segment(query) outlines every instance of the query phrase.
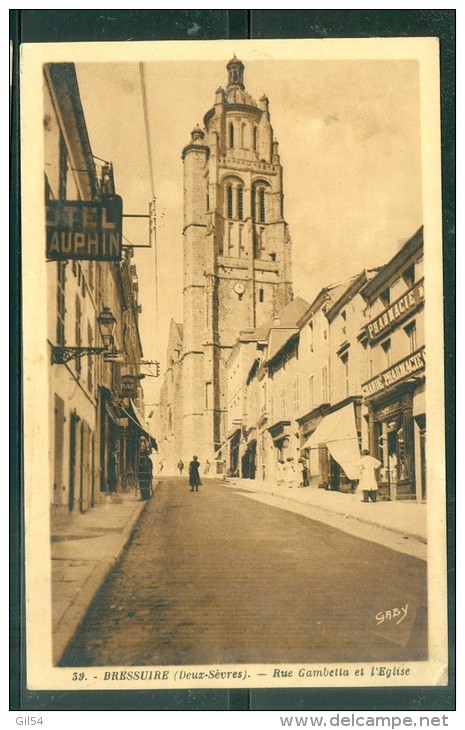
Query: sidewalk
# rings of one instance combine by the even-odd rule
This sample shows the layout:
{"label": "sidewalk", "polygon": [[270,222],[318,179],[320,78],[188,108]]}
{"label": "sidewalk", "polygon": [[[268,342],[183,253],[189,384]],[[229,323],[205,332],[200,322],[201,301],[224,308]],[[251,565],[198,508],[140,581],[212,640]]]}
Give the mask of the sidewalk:
{"label": "sidewalk", "polygon": [[361,501],[361,496],[358,491],[353,494],[340,492],[327,491],[314,486],[302,488],[296,487],[279,486],[273,483],[247,479],[228,478],[228,483],[253,492],[271,495],[303,504],[309,505],[332,514],[337,514],[355,519],[364,523],[377,526],[419,541],[423,543],[427,543],[426,504],[412,500],[390,501],[381,501],[365,503]]}
{"label": "sidewalk", "polygon": [[94,507],[87,512],[73,514],[66,526],[54,530],[51,537],[52,577],[52,608],[53,662],[57,664],[78,627],[98,590],[123,551],[130,538],[137,521],[147,503],[131,492],[106,497],[104,502]]}

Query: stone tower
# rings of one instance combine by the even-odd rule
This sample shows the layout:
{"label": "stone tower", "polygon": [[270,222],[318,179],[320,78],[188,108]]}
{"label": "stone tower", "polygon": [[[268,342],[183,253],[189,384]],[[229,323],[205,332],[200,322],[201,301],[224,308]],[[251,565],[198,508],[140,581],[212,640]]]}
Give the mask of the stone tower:
{"label": "stone tower", "polygon": [[257,104],[244,88],[244,65],[235,57],[227,63],[228,81],[226,89],[217,88],[214,106],[205,115],[203,128],[196,126],[191,133],[191,142],[183,148],[184,178],[184,327],[183,350],[183,448],[185,455],[197,452],[200,460],[211,459],[225,440],[227,385],[224,365],[241,329],[255,328],[272,318],[292,299],[291,270],[291,243],[287,225],[283,216],[283,177],[278,148],[270,121],[268,97],[262,96]]}

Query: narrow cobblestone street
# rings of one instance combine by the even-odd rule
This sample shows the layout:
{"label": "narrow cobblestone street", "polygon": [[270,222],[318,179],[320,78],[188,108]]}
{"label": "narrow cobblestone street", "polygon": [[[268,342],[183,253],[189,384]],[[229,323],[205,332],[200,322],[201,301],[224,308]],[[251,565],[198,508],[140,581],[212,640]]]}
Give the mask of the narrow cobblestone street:
{"label": "narrow cobblestone street", "polygon": [[[426,564],[422,561],[340,531],[306,517],[243,497],[240,488],[227,487],[221,481],[206,479],[198,494],[189,491],[186,478],[164,478],[142,515],[124,555],[103,586],[61,662],[61,666],[87,666],[240,663],[410,661],[427,659]],[[397,633],[374,630],[376,615],[408,604],[411,613]]]}

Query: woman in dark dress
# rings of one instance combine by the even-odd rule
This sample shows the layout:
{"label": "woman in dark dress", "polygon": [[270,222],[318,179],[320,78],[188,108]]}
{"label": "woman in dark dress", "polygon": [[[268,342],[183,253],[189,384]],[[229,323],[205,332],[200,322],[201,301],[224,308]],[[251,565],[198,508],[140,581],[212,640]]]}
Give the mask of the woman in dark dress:
{"label": "woman in dark dress", "polygon": [[149,457],[150,453],[147,444],[144,439],[141,439],[139,456],[138,473],[139,487],[142,500],[148,500],[152,495],[152,488],[153,468],[152,463]]}
{"label": "woman in dark dress", "polygon": [[198,461],[198,457],[194,455],[192,460],[189,464],[189,484],[191,488],[191,491],[198,491],[200,485],[201,487],[201,482],[199,474],[200,462]]}

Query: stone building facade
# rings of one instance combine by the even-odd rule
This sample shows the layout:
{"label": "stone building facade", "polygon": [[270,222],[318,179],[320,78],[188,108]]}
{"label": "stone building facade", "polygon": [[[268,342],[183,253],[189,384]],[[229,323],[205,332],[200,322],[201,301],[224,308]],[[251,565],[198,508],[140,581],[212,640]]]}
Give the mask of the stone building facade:
{"label": "stone building facade", "polygon": [[[106,495],[135,485],[139,441],[144,429],[140,364],[142,348],[139,332],[138,279],[130,248],[124,247],[120,261],[76,260],[47,260],[47,340],[50,357],[48,367],[49,406],[48,429],[50,436],[50,493],[52,527],[65,523],[72,513],[88,511]],[[45,204],[88,201],[97,204],[116,195],[112,164],[96,165],[88,134],[74,64],[45,64],[43,69],[44,119],[44,162]],[[113,353],[93,352],[91,348],[102,348],[103,342],[99,321],[102,312],[111,313],[114,320]],[[57,358],[58,352],[67,353],[66,357]]]}
{"label": "stone building facade", "polygon": [[[219,472],[222,463],[221,450],[226,441],[227,429],[227,378],[225,365],[241,329],[255,328],[272,317],[292,299],[291,268],[291,241],[283,210],[283,176],[278,147],[271,124],[268,99],[263,95],[257,103],[244,88],[244,65],[235,57],[227,64],[228,80],[226,88],[217,88],[214,105],[205,115],[202,128],[196,125],[182,153],[184,171],[183,342],[180,358],[182,365],[182,429],[173,435],[184,460],[197,453],[201,461],[216,459]],[[160,421],[166,420],[167,404],[162,397],[159,408],[166,413],[160,416]]]}
{"label": "stone building facade", "polygon": [[241,335],[228,362],[230,425],[229,473],[294,487],[302,482],[301,465],[306,463],[309,486],[352,493],[358,481],[360,452],[364,448],[381,461],[379,497],[389,500],[407,499],[426,500],[426,445],[425,370],[423,231],[421,227],[386,264],[375,269],[365,270],[343,282],[323,287],[310,304],[297,297],[266,325]]}
{"label": "stone building facade", "polygon": [[409,499],[426,500],[426,404],[425,399],[426,377],[425,332],[424,314],[425,300],[423,228],[420,228],[400,249],[365,288],[363,293],[367,304],[367,321],[360,335],[368,356],[367,378],[362,383],[364,417],[368,422],[371,452],[382,462],[380,477],[380,493],[388,499]]}

